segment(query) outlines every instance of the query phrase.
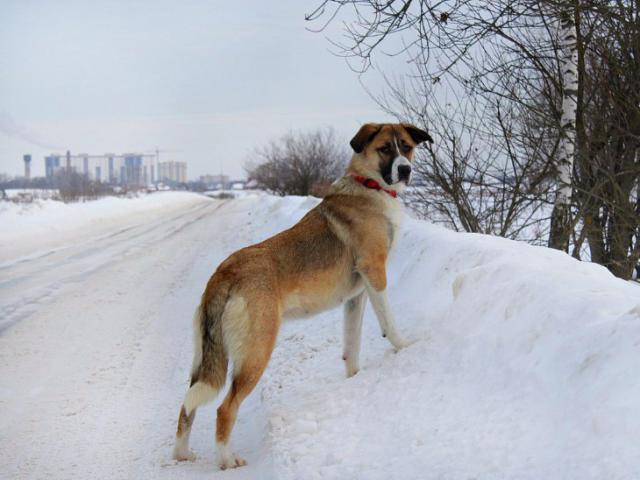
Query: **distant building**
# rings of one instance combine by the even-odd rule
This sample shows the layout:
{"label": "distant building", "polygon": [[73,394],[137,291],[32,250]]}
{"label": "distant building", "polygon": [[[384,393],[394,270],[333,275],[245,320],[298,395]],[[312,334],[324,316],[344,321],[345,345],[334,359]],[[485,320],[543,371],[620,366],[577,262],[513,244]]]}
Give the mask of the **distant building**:
{"label": "distant building", "polygon": [[105,153],[106,163],[106,182],[113,184],[120,184],[120,177],[119,160],[118,155],[111,153]]}
{"label": "distant building", "polygon": [[205,184],[207,188],[214,189],[225,189],[230,182],[230,177],[226,175],[221,174],[219,175],[204,175],[200,176],[200,181]]}
{"label": "distant building", "polygon": [[89,176],[89,155],[85,153],[83,153],[78,155],[82,162],[82,169],[81,171],[83,175],[88,176]]}
{"label": "distant building", "polygon": [[45,172],[47,178],[52,178],[57,172],[61,167],[60,162],[61,164],[61,156],[53,154],[45,157]]}
{"label": "distant building", "polygon": [[121,179],[121,185],[140,187],[146,184],[143,172],[143,156],[139,154],[124,154],[124,179]]}
{"label": "distant building", "polygon": [[186,183],[187,179],[187,166],[186,162],[168,161],[164,162],[159,162],[158,167],[158,177],[160,181],[183,183]]}
{"label": "distant building", "polygon": [[24,168],[24,175],[27,180],[29,180],[31,176],[30,163],[31,165],[32,158],[30,154],[25,154],[24,156],[23,154]]}
{"label": "distant building", "polygon": [[47,178],[51,178],[61,169],[66,169],[83,175],[92,180],[130,187],[142,187],[157,180],[154,177],[154,168],[155,154],[128,153],[120,155],[109,153],[94,155],[83,153],[74,156],[68,151],[66,155],[52,154],[45,157],[45,172]]}

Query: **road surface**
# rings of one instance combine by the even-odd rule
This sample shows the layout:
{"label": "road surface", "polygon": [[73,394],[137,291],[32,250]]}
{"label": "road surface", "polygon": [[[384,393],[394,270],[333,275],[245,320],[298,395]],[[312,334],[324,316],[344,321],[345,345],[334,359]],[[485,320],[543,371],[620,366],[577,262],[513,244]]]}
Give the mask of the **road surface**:
{"label": "road surface", "polygon": [[0,264],[0,420],[0,477],[13,479],[102,478],[264,478],[269,476],[268,457],[261,450],[263,430],[259,403],[253,394],[245,403],[233,438],[239,453],[249,459],[250,467],[230,472],[218,472],[214,462],[215,405],[200,409],[191,442],[199,457],[196,463],[177,464],[170,459],[176,418],[187,383],[192,353],[191,316],[208,277],[237,240],[234,226],[239,220],[231,203],[203,198],[201,202],[170,210],[169,214],[154,212],[132,223],[125,218],[116,229],[93,236],[89,235],[56,248],[42,250],[24,258]]}

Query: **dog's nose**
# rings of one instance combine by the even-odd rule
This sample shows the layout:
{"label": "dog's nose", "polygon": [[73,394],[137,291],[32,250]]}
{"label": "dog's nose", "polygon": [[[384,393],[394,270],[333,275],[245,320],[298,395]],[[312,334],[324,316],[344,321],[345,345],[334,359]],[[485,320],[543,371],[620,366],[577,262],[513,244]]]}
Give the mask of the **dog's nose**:
{"label": "dog's nose", "polygon": [[398,176],[399,180],[403,181],[407,181],[409,179],[411,172],[411,166],[407,165],[399,165],[398,168]]}

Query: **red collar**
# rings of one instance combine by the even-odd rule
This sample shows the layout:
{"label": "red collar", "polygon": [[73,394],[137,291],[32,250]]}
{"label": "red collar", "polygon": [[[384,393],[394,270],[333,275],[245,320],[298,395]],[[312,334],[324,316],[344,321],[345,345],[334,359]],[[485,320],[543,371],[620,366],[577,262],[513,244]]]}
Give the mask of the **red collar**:
{"label": "red collar", "polygon": [[375,180],[358,175],[351,175],[355,180],[364,186],[371,189],[378,190],[382,190],[394,198],[398,197],[397,196],[397,192],[393,190],[388,190],[383,187]]}

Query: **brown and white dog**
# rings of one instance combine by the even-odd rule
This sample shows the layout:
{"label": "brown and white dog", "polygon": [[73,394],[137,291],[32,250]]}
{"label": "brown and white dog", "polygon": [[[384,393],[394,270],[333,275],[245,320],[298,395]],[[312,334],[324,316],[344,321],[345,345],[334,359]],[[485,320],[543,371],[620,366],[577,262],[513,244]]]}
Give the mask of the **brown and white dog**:
{"label": "brown and white dog", "polygon": [[320,204],[309,212],[294,226],[260,243],[235,252],[223,262],[209,280],[194,318],[195,353],[191,373],[191,383],[180,412],[173,455],[176,460],[191,460],[195,457],[188,449],[188,440],[197,407],[213,399],[225,384],[229,360],[233,361],[232,386],[217,412],[216,439],[218,465],[223,469],[237,467],[247,463],[229,450],[229,439],[240,404],[257,384],[269,361],[283,318],[306,316],[344,304],[344,357],[347,377],[357,374],[362,321],[366,298],[370,299],[384,335],[397,350],[407,345],[396,329],[386,293],[386,261],[395,239],[400,217],[400,202],[395,197],[409,181],[414,150],[418,143],[432,140],[427,132],[407,124],[364,124],[350,142],[354,152],[346,175],[333,184],[328,194]]}

